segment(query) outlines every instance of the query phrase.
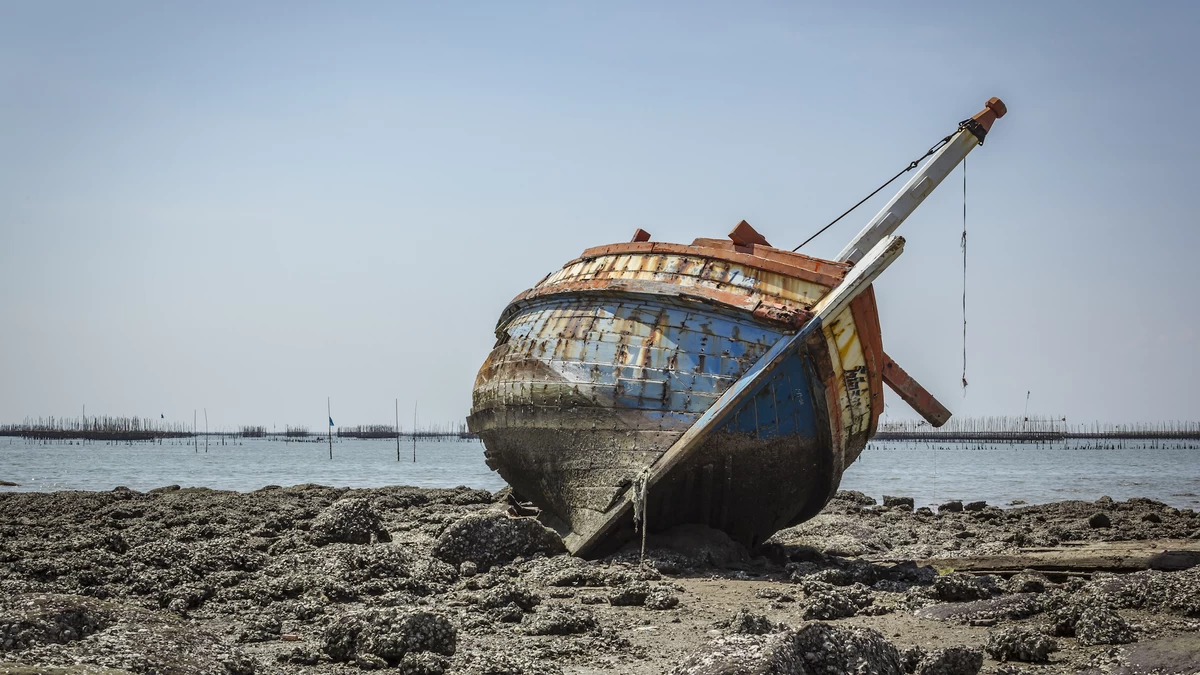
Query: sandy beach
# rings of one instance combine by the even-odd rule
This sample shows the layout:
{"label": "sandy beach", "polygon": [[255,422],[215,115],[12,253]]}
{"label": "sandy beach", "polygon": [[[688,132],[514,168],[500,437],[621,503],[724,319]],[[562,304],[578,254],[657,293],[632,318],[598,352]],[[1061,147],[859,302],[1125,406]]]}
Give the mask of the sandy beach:
{"label": "sandy beach", "polygon": [[1066,502],[1033,506],[951,502],[938,509],[913,509],[911,500],[843,492],[814,520],[780,533],[753,555],[714,531],[692,527],[649,536],[644,559],[635,544],[605,559],[590,562],[565,555],[556,537],[533,520],[507,517],[506,494],[468,489],[344,489],[308,485],[243,493],[169,487],[142,493],[120,488],[110,492],[0,493],[0,673],[348,673],[376,669],[405,673],[926,673],[1200,673],[1200,552],[1200,516],[1150,500]]}

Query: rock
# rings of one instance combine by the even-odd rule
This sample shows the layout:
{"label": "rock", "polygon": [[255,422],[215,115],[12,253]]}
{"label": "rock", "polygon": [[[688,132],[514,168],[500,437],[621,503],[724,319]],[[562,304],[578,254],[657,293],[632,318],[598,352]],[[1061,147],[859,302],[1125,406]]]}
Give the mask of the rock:
{"label": "rock", "polygon": [[655,589],[645,598],[644,607],[649,610],[668,610],[676,607],[679,603],[679,599],[676,595],[665,589]]}
{"label": "rock", "polygon": [[1035,572],[1023,572],[1015,575],[1007,580],[1006,586],[1009,593],[1041,593],[1045,591],[1047,580],[1042,574]]}
{"label": "rock", "polygon": [[924,649],[918,646],[912,646],[900,652],[903,671],[910,674],[916,672],[916,668],[925,657],[926,653]]}
{"label": "rock", "polygon": [[936,650],[927,654],[918,664],[915,670],[915,675],[976,675],[982,667],[984,656],[982,650],[959,646]]}
{"label": "rock", "polygon": [[766,616],[754,613],[743,607],[730,619],[728,628],[731,633],[745,635],[763,635],[777,630],[781,627],[769,620]]}
{"label": "rock", "polygon": [[730,635],[717,638],[688,657],[673,673],[680,675],[821,675],[828,673],[856,673],[864,675],[902,675],[903,671],[899,651],[877,631],[867,628],[842,628],[823,623],[812,623],[798,629],[763,635]]}
{"label": "rock", "polygon": [[938,512],[941,513],[947,512],[954,513],[964,511],[963,502],[959,500],[952,500],[938,506]]}
{"label": "rock", "polygon": [[957,602],[979,600],[988,598],[1000,592],[993,577],[989,575],[981,577],[959,572],[953,572],[940,576],[933,583],[933,593],[938,599],[947,602]]}
{"label": "rock", "polygon": [[901,583],[926,585],[931,584],[939,577],[936,570],[929,566],[919,566],[913,561],[903,561],[885,570],[886,579]]}
{"label": "rock", "polygon": [[1129,624],[1110,608],[1100,605],[1089,607],[1080,613],[1074,625],[1074,634],[1082,645],[1106,645],[1127,644],[1135,641],[1135,637],[1132,629]]}
{"label": "rock", "polygon": [[1058,607],[1050,611],[1047,616],[1047,620],[1044,626],[1043,631],[1050,635],[1058,637],[1075,637],[1075,625],[1084,608],[1079,603],[1070,602],[1062,606]]}
{"label": "rock", "polygon": [[368,663],[375,663],[373,657],[383,660],[386,665],[397,666],[407,653],[430,652],[450,656],[455,653],[457,632],[453,625],[442,616],[422,611],[408,612],[393,608],[366,610],[347,614],[335,619],[325,630],[321,648],[336,662],[359,662],[361,656]]}
{"label": "rock", "polygon": [[372,542],[388,542],[391,538],[381,524],[380,516],[366,499],[356,498],[349,498],[335,502],[319,514],[313,521],[309,531],[309,537],[316,545],[324,545],[334,543],[368,544]]}
{"label": "rock", "polygon": [[964,507],[964,510],[968,512],[979,512],[984,510],[987,506],[987,501],[975,501],[967,503]]}
{"label": "rock", "polygon": [[[192,626],[173,615],[123,604],[78,596],[0,593],[0,653],[19,648],[19,661],[47,666],[81,664],[86,666],[61,670],[39,667],[20,672],[41,675],[60,672],[64,675],[106,675],[120,673],[170,673],[174,675],[253,675],[256,663],[208,631]],[[13,639],[11,647],[3,646]]]}
{"label": "rock", "polygon": [[459,567],[460,576],[465,578],[473,576],[478,573],[478,565],[474,562],[468,560],[462,562]]}
{"label": "rock", "polygon": [[510,562],[520,556],[528,556],[540,552],[553,555],[565,551],[560,538],[554,531],[546,528],[533,518],[512,518],[502,512],[489,511],[469,515],[453,523],[437,538],[432,555],[452,565],[459,565],[466,561],[474,562],[480,570],[486,571],[494,565]]}
{"label": "rock", "polygon": [[1156,523],[1162,523],[1162,518],[1159,514],[1153,513],[1147,513],[1142,516],[1141,519],[1143,522]]}
{"label": "rock", "polygon": [[838,490],[834,497],[835,500],[844,501],[861,506],[873,506],[878,504],[877,500],[860,491],[846,490]]}
{"label": "rock", "polygon": [[910,497],[895,496],[883,495],[883,506],[888,508],[908,506],[911,510],[915,505],[914,499]]}
{"label": "rock", "polygon": [[640,606],[644,604],[651,591],[649,585],[644,583],[634,583],[617,590],[609,594],[608,599],[611,606]]}
{"label": "rock", "polygon": [[317,665],[320,659],[320,651],[311,646],[304,645],[293,647],[291,651],[278,653],[276,657],[277,662],[298,665]]}
{"label": "rock", "polygon": [[489,491],[481,489],[473,489],[463,486],[459,486],[448,500],[450,504],[461,505],[486,504],[493,501],[493,496]]}
{"label": "rock", "polygon": [[104,602],[78,596],[46,594],[11,599],[12,603],[0,610],[0,651],[20,649],[39,644],[65,644],[96,633],[115,623],[114,611]]}
{"label": "rock", "polygon": [[873,599],[868,588],[862,584],[844,587],[837,587],[821,582],[810,581],[802,583],[807,597],[803,600],[803,619],[808,620],[829,620],[850,617],[873,604]]}
{"label": "rock", "polygon": [[1105,528],[1111,527],[1111,518],[1106,514],[1101,512],[1097,512],[1088,519],[1089,526],[1094,529]]}
{"label": "rock", "polygon": [[1187,570],[1171,573],[1147,571],[1124,575],[1100,578],[1083,587],[1086,593],[1115,608],[1131,608],[1144,609],[1156,613],[1167,612],[1200,619],[1200,567],[1193,567]]}
{"label": "rock", "polygon": [[1018,593],[969,602],[955,602],[939,604],[921,608],[915,611],[916,616],[976,625],[988,625],[1003,620],[1019,620],[1045,611],[1045,604],[1038,595],[1031,593]]}
{"label": "rock", "polygon": [[1057,641],[1035,630],[1017,626],[1009,626],[990,630],[984,649],[993,658],[1000,661],[1018,661],[1040,663],[1048,661],[1049,654],[1058,650]]}
{"label": "rock", "polygon": [[597,628],[598,623],[592,611],[581,609],[569,610],[550,608],[525,617],[521,626],[521,632],[530,635],[565,635],[589,632]]}
{"label": "rock", "polygon": [[512,623],[518,623],[524,620],[525,616],[525,611],[520,607],[514,603],[509,604],[497,607],[487,612],[487,617],[491,622]]}
{"label": "rock", "polygon": [[524,611],[532,611],[534,607],[541,603],[541,596],[522,585],[511,583],[502,583],[484,592],[479,599],[480,606],[486,609],[492,609],[504,607],[510,604],[514,604]]}
{"label": "rock", "polygon": [[866,546],[856,538],[846,535],[834,535],[827,538],[822,549],[822,553],[833,556],[846,557],[855,557],[863,555],[868,552]]}
{"label": "rock", "polygon": [[267,615],[260,615],[249,621],[243,629],[238,638],[238,643],[262,642],[278,640],[282,631],[281,621],[277,616]]}
{"label": "rock", "polygon": [[[751,557],[744,546],[732,540],[725,532],[697,524],[685,524],[648,536],[646,541],[647,557],[653,559],[663,557],[663,553],[670,552],[678,562],[677,567],[686,568],[698,568],[709,567],[720,568],[748,561]],[[639,545],[632,541],[626,550],[633,551]]]}
{"label": "rock", "polygon": [[21,486],[17,483],[3,480],[0,480],[0,487],[17,487]]}

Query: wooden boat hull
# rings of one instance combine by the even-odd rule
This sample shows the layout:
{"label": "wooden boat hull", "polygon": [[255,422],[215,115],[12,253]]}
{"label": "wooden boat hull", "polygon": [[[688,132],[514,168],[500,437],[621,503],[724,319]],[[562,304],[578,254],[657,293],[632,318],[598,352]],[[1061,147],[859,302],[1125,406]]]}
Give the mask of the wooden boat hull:
{"label": "wooden boat hull", "polygon": [[[497,343],[477,376],[469,425],[484,441],[488,463],[523,497],[540,506],[542,520],[564,534],[589,530],[630,489],[637,474],[659,457],[730,386],[778,340],[804,323],[807,310],[845,274],[847,267],[759,246],[739,246],[703,238],[689,246],[653,243],[622,244],[592,249],[512,302],[497,326]],[[666,476],[647,495],[647,524],[651,532],[690,522],[713,526],[752,548],[779,529],[815,515],[837,489],[842,474],[873,434],[882,405],[880,369],[882,354],[874,297],[869,291],[828,324],[692,456]],[[632,533],[628,527],[611,536],[610,547]]]}

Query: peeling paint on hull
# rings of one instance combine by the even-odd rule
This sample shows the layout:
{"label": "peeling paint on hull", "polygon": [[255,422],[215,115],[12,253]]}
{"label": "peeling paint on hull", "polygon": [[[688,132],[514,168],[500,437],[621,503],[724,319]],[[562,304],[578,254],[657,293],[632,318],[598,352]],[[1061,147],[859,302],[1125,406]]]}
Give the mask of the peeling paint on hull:
{"label": "peeling paint on hull", "polygon": [[[697,240],[700,245],[626,244],[592,249],[513,301],[497,326],[497,343],[477,376],[469,425],[484,441],[488,463],[522,496],[541,507],[543,520],[564,534],[587,529],[629,490],[635,476],[668,448],[702,413],[782,336],[795,330],[798,320],[846,272],[844,266],[758,246],[724,246],[712,240]],[[868,292],[832,321],[692,457],[661,481],[648,496],[648,525],[652,532],[685,523],[709,524],[752,548],[778,529],[815,515],[836,490],[844,468],[858,456],[875,427],[882,404],[879,368],[882,353],[873,295]],[[611,545],[629,533],[618,532]]]}

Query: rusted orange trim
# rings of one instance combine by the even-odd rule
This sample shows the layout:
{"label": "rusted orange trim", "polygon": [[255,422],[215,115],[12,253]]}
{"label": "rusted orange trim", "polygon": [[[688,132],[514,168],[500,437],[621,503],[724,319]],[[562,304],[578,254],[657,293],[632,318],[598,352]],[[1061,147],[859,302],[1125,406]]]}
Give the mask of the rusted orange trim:
{"label": "rusted orange trim", "polygon": [[870,395],[871,417],[867,437],[873,436],[878,429],[878,421],[884,406],[883,391],[882,368],[884,361],[881,332],[875,296],[872,285],[852,302],[850,306],[860,344],[863,352],[867,370],[867,377]]}
{"label": "rusted orange trim", "polygon": [[728,236],[735,244],[743,246],[758,245],[770,247],[769,243],[763,235],[755,230],[747,221],[741,220],[731,231]]}
{"label": "rusted orange trim", "polygon": [[952,413],[884,353],[883,379],[897,394],[928,422],[934,427],[939,427],[949,420]]}
{"label": "rusted orange trim", "polygon": [[808,309],[788,307],[763,301],[753,311],[754,316],[763,320],[783,324],[797,330],[804,326],[814,315]]}
{"label": "rusted orange trim", "polygon": [[985,132],[989,131],[995,120],[1002,117],[1007,113],[1007,109],[1004,103],[998,97],[992,97],[987,101],[983,110],[973,116],[972,119],[982,127]]}
{"label": "rusted orange trim", "polygon": [[[817,259],[759,246],[741,247],[736,250],[732,243],[715,240],[702,239],[691,245],[674,244],[659,242],[630,242],[613,244],[586,249],[580,257],[567,263],[564,267],[605,256],[615,255],[646,254],[650,253],[689,256],[732,262],[746,266],[799,279],[830,288],[837,285],[848,271],[849,266],[839,263]],[[786,254],[786,258],[778,254]]]}
{"label": "rusted orange trim", "polygon": [[696,238],[690,246],[744,254],[791,266],[798,267],[821,274],[827,274],[840,280],[850,268],[850,264],[816,258],[793,252],[774,248],[769,246],[749,245],[743,246],[724,239],[704,238]]}
{"label": "rusted orange trim", "polygon": [[[666,296],[724,306],[742,312],[749,312],[758,319],[782,325],[791,329],[799,329],[813,316],[807,309],[787,306],[763,300],[762,294],[756,293],[748,295],[714,289],[702,286],[683,286],[675,283],[632,279],[612,279],[602,278],[578,281],[566,281],[543,285],[523,292],[512,300],[510,307],[521,302],[550,296],[595,293],[623,293]],[[507,316],[511,313],[506,310],[502,316]]]}

